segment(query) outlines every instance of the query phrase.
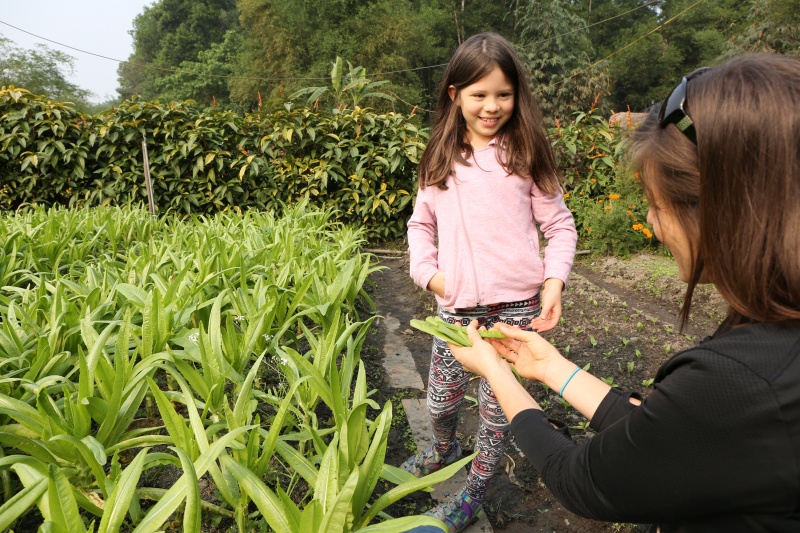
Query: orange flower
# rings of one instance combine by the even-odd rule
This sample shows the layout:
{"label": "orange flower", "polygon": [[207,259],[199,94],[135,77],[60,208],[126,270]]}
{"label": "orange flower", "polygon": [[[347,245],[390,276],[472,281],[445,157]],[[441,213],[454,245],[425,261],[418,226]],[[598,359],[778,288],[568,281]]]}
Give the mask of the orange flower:
{"label": "orange flower", "polygon": [[591,178],[590,180],[592,183],[596,182],[596,179],[595,178]]}
{"label": "orange flower", "polygon": [[632,216],[632,211],[628,210],[626,212],[628,216]]}
{"label": "orange flower", "polygon": [[610,201],[611,200],[615,200],[620,199],[620,195],[611,193],[609,196]]}
{"label": "orange flower", "polygon": [[587,227],[586,230],[586,232],[590,232],[591,231],[591,227]]}
{"label": "orange flower", "polygon": [[634,224],[632,227],[633,230],[638,231],[644,228],[642,224]]}
{"label": "orange flower", "polygon": [[648,238],[652,238],[653,235],[652,234],[649,229],[645,228],[642,231],[644,235]]}
{"label": "orange flower", "polygon": [[636,207],[633,203],[631,206],[630,204],[630,209],[635,209]]}
{"label": "orange flower", "polygon": [[570,193],[565,193],[563,196],[564,199],[566,199],[570,197]]}
{"label": "orange flower", "polygon": [[640,174],[637,170],[637,172],[634,172],[634,178],[639,179],[640,179]]}
{"label": "orange flower", "polygon": [[602,203],[605,201],[602,199],[598,199],[597,201],[598,203]]}
{"label": "orange flower", "polygon": [[608,210],[612,209],[612,206],[610,205],[608,205],[604,207],[604,210]]}

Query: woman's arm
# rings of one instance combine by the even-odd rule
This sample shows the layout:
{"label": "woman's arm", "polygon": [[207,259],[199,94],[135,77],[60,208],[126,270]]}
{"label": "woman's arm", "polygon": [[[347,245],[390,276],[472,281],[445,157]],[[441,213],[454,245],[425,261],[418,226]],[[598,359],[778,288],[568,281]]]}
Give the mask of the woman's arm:
{"label": "woman's arm", "polygon": [[490,344],[482,339],[475,328],[477,322],[473,321],[467,329],[472,344],[472,348],[450,347],[454,355],[468,371],[484,376],[489,382],[509,421],[520,411],[533,407],[540,408],[516,379],[508,364],[499,355],[512,364],[522,377],[538,380],[557,392],[563,391],[564,398],[590,421],[600,404],[610,390],[610,386],[588,373],[578,369],[577,365],[562,356],[557,349],[537,333],[523,330],[502,324],[494,326],[507,336],[503,339],[496,339]]}
{"label": "woman's arm", "polygon": [[[647,400],[580,446],[553,427],[532,399],[524,399],[523,390],[497,356],[475,332],[470,332],[473,348],[450,347],[464,365],[485,374],[512,424],[512,435],[556,498],[568,509],[580,515],[601,520],[642,523],[682,523],[713,516],[753,514],[760,512],[789,512],[796,507],[798,486],[797,470],[790,458],[795,456],[794,441],[786,435],[786,425],[768,380],[730,357],[699,348],[676,355],[659,372],[659,380]],[[586,372],[579,371],[564,391],[564,398],[584,412],[596,410],[597,389]],[[529,355],[517,357],[515,364],[522,375],[558,375],[564,362],[539,355],[532,363]],[[509,354],[517,339],[505,339]],[[545,352],[543,344],[537,352]]]}

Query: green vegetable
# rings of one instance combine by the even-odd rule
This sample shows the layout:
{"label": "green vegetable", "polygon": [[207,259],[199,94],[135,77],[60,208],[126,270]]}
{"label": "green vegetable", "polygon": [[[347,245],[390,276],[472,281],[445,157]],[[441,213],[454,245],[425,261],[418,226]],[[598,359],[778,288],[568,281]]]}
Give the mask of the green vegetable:
{"label": "green vegetable", "polygon": [[[437,316],[429,316],[424,321],[415,319],[410,321],[410,325],[415,328],[426,333],[433,335],[453,344],[464,347],[468,347],[472,346],[467,334],[465,327],[458,325],[446,322]],[[479,334],[484,338],[502,338],[506,336],[503,333],[493,330],[478,330]]]}

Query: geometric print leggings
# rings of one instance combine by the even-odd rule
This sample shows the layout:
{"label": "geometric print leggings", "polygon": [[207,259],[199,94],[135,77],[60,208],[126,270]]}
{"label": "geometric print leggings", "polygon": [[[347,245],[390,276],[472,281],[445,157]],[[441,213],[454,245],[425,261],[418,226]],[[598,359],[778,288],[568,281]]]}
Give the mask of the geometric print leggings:
{"label": "geometric print leggings", "polygon": [[[443,456],[447,456],[452,450],[455,443],[459,409],[462,403],[471,376],[454,357],[444,341],[434,336],[429,376],[427,401],[436,449]],[[480,416],[476,447],[480,451],[473,461],[468,475],[465,491],[473,499],[483,501],[489,481],[496,471],[507,447],[510,425],[486,379],[480,378],[478,399]],[[519,302],[457,309],[453,313],[439,308],[437,315],[447,322],[466,326],[473,320],[490,329],[496,322],[502,322],[528,330],[531,323],[540,313],[539,295],[533,298]]]}

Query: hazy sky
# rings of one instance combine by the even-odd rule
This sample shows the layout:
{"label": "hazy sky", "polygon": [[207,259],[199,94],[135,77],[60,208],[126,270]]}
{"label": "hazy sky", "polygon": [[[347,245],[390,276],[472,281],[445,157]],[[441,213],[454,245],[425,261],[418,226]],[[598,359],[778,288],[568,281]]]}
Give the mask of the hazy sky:
{"label": "hazy sky", "polygon": [[43,40],[6,25],[6,23],[36,35],[85,51],[120,60],[127,60],[132,51],[132,39],[128,32],[133,28],[133,19],[144,10],[145,6],[152,5],[155,0],[0,0],[0,34],[16,43],[18,47],[33,48],[36,43],[44,44],[53,49],[66,53],[75,58],[75,71],[69,80],[94,93],[92,100],[97,102],[116,97],[118,62],[93,56]]}

